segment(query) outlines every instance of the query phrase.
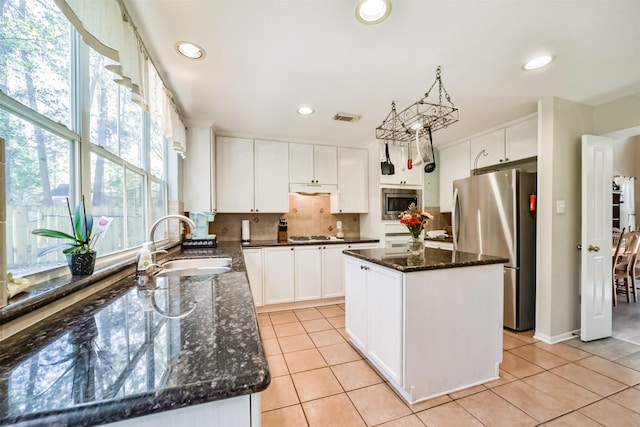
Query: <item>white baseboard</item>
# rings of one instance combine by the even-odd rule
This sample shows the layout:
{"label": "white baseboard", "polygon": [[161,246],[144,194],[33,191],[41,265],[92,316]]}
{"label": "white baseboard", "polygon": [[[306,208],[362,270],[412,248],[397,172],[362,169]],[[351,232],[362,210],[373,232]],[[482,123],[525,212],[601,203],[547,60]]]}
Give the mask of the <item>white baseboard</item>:
{"label": "white baseboard", "polygon": [[549,336],[544,334],[539,333],[537,330],[533,337],[533,338],[537,339],[548,344],[554,344],[572,339],[580,336],[580,330],[576,330],[562,334],[553,336]]}

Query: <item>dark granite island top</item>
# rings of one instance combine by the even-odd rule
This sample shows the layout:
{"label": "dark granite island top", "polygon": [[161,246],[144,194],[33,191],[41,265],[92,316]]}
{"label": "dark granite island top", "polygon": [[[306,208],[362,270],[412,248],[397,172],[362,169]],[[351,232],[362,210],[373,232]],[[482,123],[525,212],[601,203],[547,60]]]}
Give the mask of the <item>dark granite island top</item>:
{"label": "dark granite island top", "polygon": [[409,272],[442,269],[492,264],[507,263],[509,259],[500,257],[457,251],[451,251],[439,249],[425,248],[421,255],[411,255],[407,253],[400,253],[383,248],[379,249],[345,250],[344,254],[402,272]]}
{"label": "dark granite island top", "polygon": [[228,243],[200,255],[233,257],[232,270],[225,274],[158,278],[139,287],[132,276],[20,333],[0,342],[0,425],[97,425],[258,392],[269,386],[270,378],[267,360],[260,336],[253,302],[239,243]]}

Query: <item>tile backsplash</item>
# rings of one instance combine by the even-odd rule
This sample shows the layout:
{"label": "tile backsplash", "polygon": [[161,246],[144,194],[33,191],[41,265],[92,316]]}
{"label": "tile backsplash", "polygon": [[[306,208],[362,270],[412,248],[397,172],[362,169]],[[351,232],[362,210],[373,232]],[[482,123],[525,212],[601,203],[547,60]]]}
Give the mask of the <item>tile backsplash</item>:
{"label": "tile backsplash", "polygon": [[342,222],[344,237],[360,237],[360,214],[330,214],[330,195],[326,194],[307,195],[292,193],[289,196],[289,211],[282,214],[248,213],[241,214],[221,213],[216,215],[215,220],[210,227],[210,232],[216,234],[218,241],[241,241],[241,222],[246,219],[250,221],[250,230],[251,240],[277,240],[279,218],[284,217],[288,222],[288,236],[299,235],[328,235],[335,236],[337,220]]}

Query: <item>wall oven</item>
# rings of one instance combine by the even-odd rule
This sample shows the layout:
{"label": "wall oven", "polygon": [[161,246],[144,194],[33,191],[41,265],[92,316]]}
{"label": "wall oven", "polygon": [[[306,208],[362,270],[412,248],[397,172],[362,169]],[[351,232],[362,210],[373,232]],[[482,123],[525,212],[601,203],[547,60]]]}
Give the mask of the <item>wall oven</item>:
{"label": "wall oven", "polygon": [[383,188],[381,188],[381,220],[399,220],[399,215],[408,208],[411,203],[415,203],[418,208],[422,210],[422,205],[421,190],[417,189],[384,188]]}

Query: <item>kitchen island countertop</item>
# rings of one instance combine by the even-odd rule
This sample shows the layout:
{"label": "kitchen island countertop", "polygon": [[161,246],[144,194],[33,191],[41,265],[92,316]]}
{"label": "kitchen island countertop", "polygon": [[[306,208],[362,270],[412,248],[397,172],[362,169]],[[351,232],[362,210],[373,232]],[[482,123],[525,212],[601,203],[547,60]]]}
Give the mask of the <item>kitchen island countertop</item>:
{"label": "kitchen island countertop", "polygon": [[215,275],[157,278],[139,287],[135,278],[131,276],[0,343],[0,407],[0,425],[96,425],[264,391],[270,382],[270,375],[239,243],[221,243],[217,249],[208,250],[208,256],[229,256],[233,259],[231,272]]}
{"label": "kitchen island countertop", "polygon": [[366,261],[399,271],[404,273],[409,272],[453,268],[482,265],[507,263],[509,259],[500,257],[457,251],[451,251],[439,249],[425,248],[421,255],[409,255],[408,253],[393,251],[384,248],[378,249],[345,250],[344,254]]}

